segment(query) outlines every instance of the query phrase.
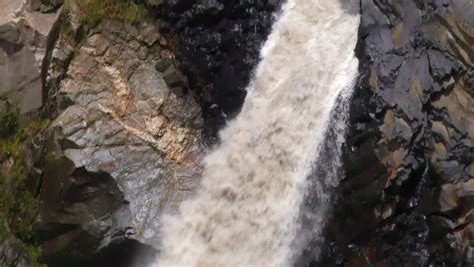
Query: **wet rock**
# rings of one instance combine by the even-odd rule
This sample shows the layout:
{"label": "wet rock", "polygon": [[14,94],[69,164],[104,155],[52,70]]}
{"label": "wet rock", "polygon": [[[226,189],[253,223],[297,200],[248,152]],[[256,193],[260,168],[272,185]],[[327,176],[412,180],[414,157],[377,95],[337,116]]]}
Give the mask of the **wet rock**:
{"label": "wet rock", "polygon": [[441,187],[440,200],[440,211],[444,212],[449,211],[458,207],[459,203],[458,195],[456,191],[456,186],[452,184],[446,184]]}
{"label": "wet rock", "polygon": [[[45,78],[43,71],[43,60],[46,58],[49,47],[57,35],[57,26],[60,10],[55,9],[48,13],[42,13],[39,9],[44,5],[39,5],[39,1],[16,0],[12,1],[2,1],[0,13],[0,94],[4,94],[9,98],[19,103],[22,113],[34,111],[42,106],[44,99],[43,83]],[[58,8],[61,2],[53,1],[49,3]]]}
{"label": "wet rock", "polygon": [[215,135],[216,129],[224,123],[222,112],[228,115],[232,115],[240,109],[246,94],[244,90],[250,79],[252,71],[259,60],[260,47],[271,29],[271,25],[274,19],[274,14],[279,8],[282,0],[263,0],[249,1],[243,0],[221,1],[203,1],[165,0],[155,9],[164,20],[168,23],[171,30],[175,35],[174,41],[177,45],[174,51],[180,63],[180,67],[188,77],[190,88],[196,92],[203,108],[203,112],[211,132]]}
{"label": "wet rock", "polygon": [[[461,266],[474,264],[469,252],[472,245],[472,238],[466,229],[474,204],[470,193],[471,169],[474,161],[473,144],[474,124],[472,84],[474,21],[471,15],[474,7],[467,0],[451,1],[384,1],[362,0],[361,5],[361,24],[357,52],[360,62],[360,78],[351,106],[350,126],[345,153],[346,176],[341,185],[333,218],[328,224],[327,236],[332,245],[320,262],[330,266],[334,264],[333,255],[339,255],[344,263],[359,262],[361,254],[365,264],[394,266],[407,265],[421,266],[430,265]],[[367,196],[374,195],[372,204],[352,212],[353,207],[361,204],[360,195]],[[353,250],[347,250],[348,244],[353,244],[359,254],[355,256]],[[362,171],[380,165],[379,171]],[[366,188],[367,182],[383,186]],[[376,156],[368,160],[366,154]],[[370,146],[363,140],[370,140]]]}
{"label": "wet rock", "polygon": [[169,87],[177,87],[182,86],[182,87],[186,86],[186,82],[184,81],[184,77],[181,75],[180,74],[173,65],[170,65],[162,74],[164,80]]}

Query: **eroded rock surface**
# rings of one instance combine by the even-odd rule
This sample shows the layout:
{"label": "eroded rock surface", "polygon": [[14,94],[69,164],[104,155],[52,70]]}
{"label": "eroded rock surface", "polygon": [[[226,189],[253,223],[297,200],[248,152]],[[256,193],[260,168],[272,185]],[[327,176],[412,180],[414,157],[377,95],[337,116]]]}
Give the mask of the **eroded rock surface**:
{"label": "eroded rock surface", "polygon": [[361,5],[362,21],[357,52],[360,60],[360,78],[351,109],[350,130],[346,152],[346,178],[341,186],[333,218],[328,227],[326,256],[322,260],[323,264],[347,264],[351,266],[467,266],[474,263],[474,200],[472,191],[474,154],[474,107],[473,74],[474,6],[470,0],[436,1],[389,1],[363,0]]}
{"label": "eroded rock surface", "polygon": [[133,26],[114,21],[105,21],[89,33],[80,45],[72,49],[66,39],[59,39],[53,53],[53,62],[73,56],[64,79],[59,83],[58,106],[62,110],[51,126],[37,138],[33,155],[42,205],[40,211],[38,231],[42,232],[44,251],[54,264],[60,264],[67,260],[78,260],[90,257],[111,244],[129,239],[134,239],[144,244],[158,247],[160,217],[163,211],[171,209],[196,186],[199,170],[199,160],[204,150],[201,139],[201,132],[203,125],[201,109],[191,94],[176,94],[175,84],[165,83],[167,75],[183,76],[175,69],[173,60],[162,73],[155,69],[155,65],[167,58],[169,53],[159,43],[159,27],[151,21],[145,20],[139,25]]}

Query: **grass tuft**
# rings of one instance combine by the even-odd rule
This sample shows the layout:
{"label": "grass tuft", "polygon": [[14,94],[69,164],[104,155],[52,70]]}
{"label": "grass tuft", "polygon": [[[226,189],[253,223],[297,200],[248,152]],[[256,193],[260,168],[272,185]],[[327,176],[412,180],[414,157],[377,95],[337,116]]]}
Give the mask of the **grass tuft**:
{"label": "grass tuft", "polygon": [[145,7],[141,4],[137,4],[132,0],[70,0],[66,1],[66,5],[77,4],[80,10],[80,19],[83,24],[89,27],[93,27],[99,23],[105,18],[117,20],[133,24],[136,23],[147,13]]}

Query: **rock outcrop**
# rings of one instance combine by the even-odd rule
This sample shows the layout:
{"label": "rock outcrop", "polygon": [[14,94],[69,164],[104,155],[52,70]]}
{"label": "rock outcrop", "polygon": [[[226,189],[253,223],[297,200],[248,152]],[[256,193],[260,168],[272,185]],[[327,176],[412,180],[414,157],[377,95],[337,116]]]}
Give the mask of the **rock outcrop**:
{"label": "rock outcrop", "polygon": [[58,19],[61,12],[59,8],[61,1],[17,0],[2,0],[0,3],[0,94],[18,102],[23,113],[34,111],[38,109],[43,105],[45,100],[43,87],[45,79],[45,72],[47,54],[58,33],[57,29]]}
{"label": "rock outcrop", "polygon": [[[151,20],[144,20],[137,26],[106,20],[89,32],[82,43],[73,48],[65,35],[60,37],[52,53],[52,62],[63,62],[65,58],[72,57],[57,92],[59,115],[48,129],[42,132],[34,142],[32,157],[37,174],[36,182],[42,204],[40,208],[38,230],[42,234],[44,254],[55,264],[86,259],[112,244],[132,239],[151,246],[158,247],[159,237],[157,232],[162,212],[170,208],[194,188],[197,181],[200,156],[203,152],[201,133],[203,125],[200,108],[191,94],[176,93],[176,81],[169,79],[171,75],[180,77],[170,58],[170,52],[160,45],[159,27]],[[154,66],[169,59],[169,65],[160,72]]]}
{"label": "rock outcrop", "polygon": [[333,219],[328,223],[326,252],[321,262],[322,265],[378,266],[467,266],[474,263],[474,193],[473,189],[474,177],[474,86],[473,82],[474,32],[474,6],[470,0],[436,1],[391,1],[363,0],[361,5],[362,21],[357,52],[360,62],[360,78],[351,107],[350,130],[345,153],[346,177],[340,188]]}
{"label": "rock outcrop", "polygon": [[[35,229],[39,234],[47,261],[52,265],[130,266],[136,258],[149,259],[159,247],[159,219],[163,212],[175,208],[177,203],[193,191],[198,180],[200,169],[199,162],[206,149],[206,142],[240,107],[245,97],[245,88],[259,59],[259,51],[282,0],[263,0],[195,1],[177,0],[147,1],[161,4],[149,8],[160,21],[147,17],[136,25],[107,20],[86,32],[72,13],[61,22],[62,0],[2,1],[0,16],[0,93],[19,102],[24,113],[33,113],[47,101],[54,111],[52,124],[32,140],[27,160],[31,174],[31,188],[40,198],[41,204]],[[357,54],[360,61],[360,76],[351,106],[347,144],[344,150],[345,178],[338,191],[331,220],[327,224],[324,249],[320,260],[305,252],[304,263],[326,266],[469,266],[474,264],[474,82],[473,74],[474,8],[470,0],[409,0],[395,1],[361,0],[362,21]],[[0,263],[23,259],[21,251],[13,250],[19,241],[10,235],[1,237]]]}
{"label": "rock outcrop", "polygon": [[170,0],[164,1],[155,9],[161,18],[168,23],[164,24],[171,32],[168,37],[182,69],[189,79],[190,89],[196,92],[202,108],[208,131],[208,136],[214,136],[216,132],[225,122],[225,118],[233,116],[240,108],[245,98],[246,93],[245,88],[249,82],[254,68],[259,61],[260,48],[269,33],[276,14],[283,0],[258,0],[252,1],[242,0],[220,1],[200,1]]}

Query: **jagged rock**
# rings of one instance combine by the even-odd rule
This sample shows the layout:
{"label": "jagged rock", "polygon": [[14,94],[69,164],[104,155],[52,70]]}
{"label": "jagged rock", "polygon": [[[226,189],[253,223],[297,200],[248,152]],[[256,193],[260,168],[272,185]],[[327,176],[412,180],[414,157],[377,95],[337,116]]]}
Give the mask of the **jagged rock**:
{"label": "jagged rock", "polygon": [[[146,244],[158,247],[159,237],[156,231],[162,211],[171,209],[194,188],[199,170],[198,162],[203,150],[201,134],[213,135],[226,116],[237,112],[245,96],[244,89],[258,60],[258,53],[282,0],[189,1],[185,0],[146,1],[158,5],[152,9],[167,22],[159,25],[147,19],[134,26],[107,20],[84,36],[79,36],[80,25],[73,11],[68,20],[74,36],[62,35],[52,44],[60,0],[2,1],[8,5],[0,9],[0,72],[5,73],[0,82],[12,98],[21,100],[25,112],[40,106],[44,84],[58,94],[59,118],[32,143],[32,183],[43,200],[37,224],[49,262],[57,266],[92,258],[105,263],[109,258],[123,259],[116,252],[131,251]],[[472,240],[474,235],[473,186],[474,177],[473,50],[473,7],[468,0],[435,1],[427,0],[380,1],[362,0],[360,38],[356,51],[360,61],[360,77],[351,106],[349,133],[344,151],[346,176],[338,193],[333,217],[326,228],[327,246],[319,265],[388,266],[456,266],[474,263]],[[19,56],[29,59],[24,66],[18,63]],[[17,78],[6,86],[4,77]],[[6,66],[15,71],[15,75],[3,71]],[[69,38],[85,37],[79,44]],[[198,105],[191,93],[196,93],[202,109]],[[40,34],[37,40],[30,37],[35,32]],[[28,98],[31,92],[39,97]],[[208,125],[203,127],[203,116]],[[38,23],[37,18],[47,18]]]}
{"label": "jagged rock", "polygon": [[442,186],[440,196],[440,211],[444,212],[449,211],[458,207],[459,205],[459,201],[455,185],[451,184],[446,184]]}
{"label": "jagged rock", "polygon": [[[43,72],[43,61],[57,33],[57,22],[61,11],[56,9],[50,13],[42,13],[38,11],[38,5],[39,1],[15,0],[3,0],[0,4],[0,94],[4,94],[9,98],[14,100],[20,104],[21,110],[24,113],[36,110],[43,105],[43,83],[45,78]],[[57,1],[52,1],[57,8],[61,3]]]}
{"label": "jagged rock", "polygon": [[[156,62],[163,61],[160,44],[147,34],[159,29],[148,23],[148,31],[140,31],[139,26],[131,26],[115,21],[106,20],[90,32],[75,52],[59,85],[58,100],[62,109],[50,128],[42,132],[35,142],[32,150],[36,168],[42,170],[39,180],[42,204],[37,227],[44,240],[43,245],[48,261],[54,265],[91,258],[99,252],[130,239],[158,248],[160,215],[165,211],[174,209],[179,201],[192,191],[196,184],[199,173],[199,159],[203,151],[201,133],[203,125],[200,107],[191,94],[175,95],[164,80],[165,76],[155,69]],[[67,58],[70,51],[67,40],[60,39],[56,45],[53,60]],[[140,56],[144,47],[148,50],[148,57]]]}
{"label": "jagged rock", "polygon": [[176,37],[171,42],[176,44],[175,53],[180,63],[180,67],[189,79],[189,85],[191,89],[197,92],[209,130],[211,136],[216,135],[216,130],[224,124],[224,116],[235,114],[243,103],[246,94],[245,89],[250,79],[253,69],[259,60],[260,47],[271,29],[275,11],[279,9],[282,0],[261,0],[249,1],[245,0],[225,1],[198,1],[176,0],[163,0],[156,8],[161,18],[168,22],[169,27]]}
{"label": "jagged rock", "polygon": [[[472,176],[471,168],[474,161],[474,103],[472,85],[474,22],[472,15],[474,7],[468,0],[436,1],[390,1],[362,0],[361,5],[361,24],[357,52],[360,62],[360,78],[351,106],[350,129],[345,154],[346,177],[341,186],[333,218],[328,224],[327,234],[328,242],[334,242],[320,262],[324,265],[334,265],[337,258],[344,263],[356,262],[362,254],[367,264],[397,266],[411,263],[416,266],[434,265],[457,266],[473,264],[472,252],[472,237],[466,220],[474,207],[473,199],[470,195]],[[357,165],[373,167],[383,165],[376,171],[365,171]],[[361,253],[355,256],[353,250],[346,250],[349,243]],[[346,207],[358,207],[356,213]],[[369,200],[359,196],[374,196]],[[378,187],[369,185],[377,183],[383,185]],[[367,154],[377,155],[367,159]]]}
{"label": "jagged rock", "polygon": [[45,13],[51,12],[53,11],[64,3],[64,0],[28,0],[32,10],[39,11]]}
{"label": "jagged rock", "polygon": [[462,197],[473,197],[474,195],[474,179],[470,179],[470,180],[466,182],[461,184],[459,190],[458,188],[459,196]]}

